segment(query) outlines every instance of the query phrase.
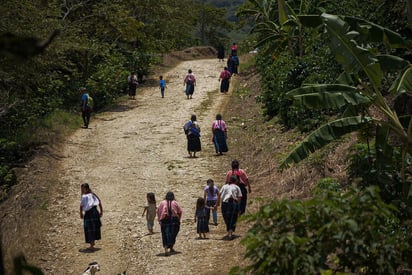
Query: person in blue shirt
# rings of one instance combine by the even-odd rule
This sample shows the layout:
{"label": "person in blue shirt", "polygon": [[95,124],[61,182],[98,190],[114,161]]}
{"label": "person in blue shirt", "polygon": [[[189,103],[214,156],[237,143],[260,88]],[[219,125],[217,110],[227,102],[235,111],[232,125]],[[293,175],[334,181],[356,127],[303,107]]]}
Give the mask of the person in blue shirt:
{"label": "person in blue shirt", "polygon": [[161,93],[161,97],[164,98],[164,92],[167,87],[166,88],[166,84],[165,80],[164,80],[162,75],[160,75],[159,80],[160,89]]}
{"label": "person in blue shirt", "polygon": [[91,107],[89,105],[89,95],[87,90],[85,87],[81,87],[80,90],[82,94],[81,99],[81,103],[82,117],[84,125],[83,127],[87,129],[90,121],[90,115],[92,111]]}

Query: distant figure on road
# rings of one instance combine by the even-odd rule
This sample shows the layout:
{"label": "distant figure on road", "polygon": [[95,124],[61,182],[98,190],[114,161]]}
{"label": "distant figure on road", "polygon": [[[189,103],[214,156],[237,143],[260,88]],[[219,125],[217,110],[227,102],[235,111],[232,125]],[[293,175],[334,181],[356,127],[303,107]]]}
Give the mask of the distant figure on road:
{"label": "distant figure on road", "polygon": [[238,160],[233,160],[231,165],[232,169],[227,172],[225,181],[227,184],[230,180],[232,176],[236,176],[238,179],[238,184],[241,190],[242,194],[242,199],[240,202],[240,215],[244,214],[245,212],[247,201],[247,194],[252,192],[251,191],[251,187],[249,181],[248,176],[245,171],[246,170],[240,169]]}
{"label": "distant figure on road", "polygon": [[159,224],[160,222],[162,237],[162,243],[165,250],[165,256],[169,256],[169,253],[175,252],[174,247],[176,240],[178,234],[180,229],[180,223],[182,215],[182,210],[178,203],[176,202],[175,198],[174,193],[169,191],[166,195],[165,199],[159,205],[157,209],[157,213]]}
{"label": "distant figure on road", "polygon": [[187,99],[192,99],[192,96],[194,92],[194,88],[196,85],[196,78],[191,69],[190,70],[189,68],[188,73],[184,79],[184,85],[186,85],[185,94],[186,92]]}
{"label": "distant figure on road", "polygon": [[214,185],[214,181],[212,179],[208,179],[207,181],[207,185],[204,189],[204,200],[206,201],[206,205],[210,208],[209,209],[207,221],[209,222],[210,218],[210,211],[212,211],[212,216],[214,225],[216,226],[218,225],[217,220],[217,210],[219,203],[220,197],[220,193],[218,187]]}
{"label": "distant figure on road", "polygon": [[[102,224],[100,219],[103,214],[103,209],[101,201],[97,195],[92,192],[90,188],[88,183],[83,183],[81,186],[81,195],[80,210],[80,218],[84,220],[83,224],[84,226],[85,242],[91,244],[86,250],[92,253],[95,249],[95,241],[101,239],[101,228]],[[98,206],[100,210],[100,214],[97,208]]]}
{"label": "distant figure on road", "polygon": [[131,72],[131,74],[128,78],[128,91],[129,99],[133,99],[134,100],[136,95],[136,91],[138,83],[138,81],[137,76],[135,72]]}
{"label": "distant figure on road", "polygon": [[228,182],[222,187],[220,191],[220,195],[222,203],[221,209],[224,220],[226,225],[227,235],[224,239],[233,240],[233,233],[235,232],[236,226],[237,221],[239,213],[239,203],[242,197],[241,190],[237,184],[238,180],[236,176],[231,176]]}
{"label": "distant figure on road", "polygon": [[225,50],[223,46],[221,45],[220,44],[217,48],[217,57],[219,61],[220,62],[224,62]]}
{"label": "distant figure on road", "polygon": [[93,106],[92,105],[92,99],[88,93],[87,89],[85,87],[81,87],[80,90],[82,94],[81,99],[81,107],[83,123],[84,123],[83,128],[88,128],[90,122],[90,118]]}
{"label": "distant figure on road", "polygon": [[222,152],[228,152],[228,148],[226,140],[227,136],[227,130],[225,121],[222,118],[221,114],[217,114],[216,116],[216,120],[214,121],[212,125],[213,141],[215,148],[216,154],[221,155],[224,153]]}
{"label": "distant figure on road", "polygon": [[164,80],[162,75],[160,75],[159,80],[159,84],[161,93],[161,97],[164,98],[164,94],[165,90],[167,87],[166,88],[166,84],[165,80]]}
{"label": "distant figure on road", "polygon": [[225,94],[229,91],[229,87],[230,83],[231,74],[227,67],[224,67],[224,68],[220,74],[219,79],[219,80],[221,83],[220,88],[220,92]]}
{"label": "distant figure on road", "polygon": [[146,196],[147,200],[147,204],[145,205],[144,210],[142,214],[142,218],[146,213],[147,227],[150,235],[154,233],[153,229],[154,225],[154,221],[156,216],[156,210],[157,208],[156,203],[155,194],[151,192],[148,192]]}
{"label": "distant figure on road", "polygon": [[189,154],[189,158],[196,158],[196,152],[202,151],[201,150],[200,131],[200,127],[197,121],[196,115],[192,115],[190,120],[184,124],[183,128],[185,133],[187,137],[187,149]]}
{"label": "distant figure on road", "polygon": [[238,47],[236,43],[233,43],[231,47],[231,55],[237,55],[237,53]]}
{"label": "distant figure on road", "polygon": [[206,235],[209,231],[209,224],[208,226],[209,220],[209,214],[208,214],[210,210],[208,206],[206,204],[204,198],[200,197],[197,200],[196,205],[196,209],[195,213],[194,220],[197,224],[197,232],[199,235],[199,239],[206,239]]}

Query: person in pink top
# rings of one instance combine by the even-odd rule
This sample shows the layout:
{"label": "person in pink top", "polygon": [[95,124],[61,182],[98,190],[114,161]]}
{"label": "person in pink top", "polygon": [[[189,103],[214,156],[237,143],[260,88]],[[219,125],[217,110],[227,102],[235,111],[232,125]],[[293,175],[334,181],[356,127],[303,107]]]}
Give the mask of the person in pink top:
{"label": "person in pink top", "polygon": [[228,67],[224,67],[224,68],[221,72],[219,77],[219,81],[221,82],[220,88],[220,92],[225,94],[229,91],[230,83],[231,74],[229,70],[228,71]]}
{"label": "person in pink top", "polygon": [[217,155],[222,155],[224,151],[225,152],[228,152],[228,148],[226,140],[227,136],[227,130],[225,121],[222,118],[221,114],[217,114],[216,116],[216,120],[213,122],[212,127],[212,131],[213,135],[212,142],[214,143],[215,149]]}
{"label": "person in pink top", "polygon": [[157,209],[157,214],[161,229],[163,246],[165,250],[165,256],[169,256],[169,253],[175,252],[174,247],[176,240],[177,235],[180,229],[180,223],[182,215],[182,209],[176,201],[174,195],[174,193],[169,191],[166,195],[165,199],[159,205]]}
{"label": "person in pink top", "polygon": [[231,176],[233,175],[237,176],[239,180],[238,183],[242,193],[242,198],[240,202],[240,215],[244,214],[245,212],[247,201],[247,194],[251,192],[251,188],[248,177],[247,173],[242,169],[239,168],[239,161],[237,160],[233,160],[231,165],[232,169],[227,172],[225,182],[229,184]]}

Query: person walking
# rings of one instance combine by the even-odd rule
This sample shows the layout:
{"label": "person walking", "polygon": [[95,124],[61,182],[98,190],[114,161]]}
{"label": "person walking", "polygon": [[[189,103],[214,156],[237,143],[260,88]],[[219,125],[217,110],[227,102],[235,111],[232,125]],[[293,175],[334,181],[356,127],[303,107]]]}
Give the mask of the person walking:
{"label": "person walking", "polygon": [[128,78],[128,91],[129,99],[131,99],[135,100],[136,92],[138,83],[138,79],[136,74],[135,72],[131,72],[130,76]]}
{"label": "person walking", "polygon": [[83,123],[83,128],[88,128],[90,121],[91,114],[92,110],[92,99],[88,93],[87,89],[85,87],[81,87],[80,90],[82,94],[81,99],[81,107]]}
{"label": "person walking", "polygon": [[233,55],[237,55],[238,47],[236,43],[234,42],[231,47],[231,54]]}
{"label": "person walking", "polygon": [[[85,242],[91,245],[85,251],[91,252],[95,251],[95,241],[101,239],[101,228],[102,224],[101,222],[101,218],[103,214],[103,207],[101,201],[97,195],[93,193],[90,188],[88,183],[83,183],[81,186],[80,216],[83,221],[84,232],[85,238]],[[99,206],[100,212],[97,209]]]}
{"label": "person walking", "polygon": [[236,225],[239,213],[239,203],[242,197],[241,190],[237,184],[239,179],[235,176],[231,176],[228,183],[223,186],[220,191],[220,196],[222,203],[221,209],[223,218],[226,225],[227,235],[224,239],[233,240],[233,234],[236,229]]}
{"label": "person walking", "polygon": [[216,120],[213,122],[212,127],[212,133],[213,137],[212,138],[212,142],[214,143],[215,149],[217,155],[222,155],[224,151],[225,152],[228,152],[228,148],[226,138],[227,140],[227,129],[225,121],[222,118],[221,114],[217,114],[216,116]]}
{"label": "person walking", "polygon": [[208,214],[207,221],[209,224],[210,216],[210,212],[212,212],[213,222],[213,223],[216,227],[218,225],[217,220],[217,210],[220,199],[220,193],[218,187],[214,185],[214,181],[212,179],[208,179],[207,181],[207,185],[204,189],[204,199],[206,202],[206,204],[209,208]]}
{"label": "person walking", "polygon": [[220,92],[226,94],[229,90],[230,81],[231,75],[230,70],[229,72],[228,67],[224,67],[224,68],[220,74],[219,79],[220,83],[221,81],[220,88]]}
{"label": "person walking", "polygon": [[219,45],[217,48],[217,57],[219,61],[220,62],[224,62],[225,50],[223,45]]}
{"label": "person walking", "polygon": [[182,84],[186,86],[185,92],[188,100],[189,99],[192,99],[192,96],[194,92],[194,88],[196,85],[196,78],[191,69],[189,69],[187,74],[184,79],[184,84]]}
{"label": "person walking", "polygon": [[150,192],[146,194],[147,201],[147,205],[145,205],[144,210],[142,214],[142,218],[146,213],[147,227],[150,235],[154,233],[153,229],[154,225],[154,221],[156,216],[156,208],[157,210],[156,203],[155,194],[151,192]]}
{"label": "person walking", "polygon": [[180,223],[183,211],[175,199],[174,193],[170,191],[166,195],[165,199],[160,203],[157,209],[157,214],[161,229],[162,237],[162,243],[165,250],[165,256],[169,256],[169,253],[175,252],[174,247],[176,240],[178,234],[180,229]]}
{"label": "person walking", "polygon": [[160,75],[159,78],[159,82],[161,94],[161,97],[164,98],[164,94],[165,90],[167,87],[166,88],[166,84],[165,80],[164,80],[162,75]]}
{"label": "person walking", "polygon": [[196,205],[196,209],[195,213],[194,220],[197,224],[197,232],[199,235],[199,239],[206,239],[206,232],[207,234],[209,232],[208,217],[209,208],[206,204],[204,198],[200,197],[197,200]]}
{"label": "person walking", "polygon": [[187,137],[187,150],[189,154],[189,158],[196,158],[196,152],[202,151],[201,150],[200,131],[200,127],[197,121],[196,115],[192,115],[190,120],[183,126],[184,131]]}
{"label": "person walking", "polygon": [[251,188],[248,177],[247,173],[242,169],[239,168],[239,161],[237,160],[233,160],[231,164],[232,169],[227,172],[225,182],[228,184],[232,176],[234,176],[238,177],[238,183],[242,193],[242,199],[240,202],[240,215],[244,215],[247,203],[247,194],[251,192]]}

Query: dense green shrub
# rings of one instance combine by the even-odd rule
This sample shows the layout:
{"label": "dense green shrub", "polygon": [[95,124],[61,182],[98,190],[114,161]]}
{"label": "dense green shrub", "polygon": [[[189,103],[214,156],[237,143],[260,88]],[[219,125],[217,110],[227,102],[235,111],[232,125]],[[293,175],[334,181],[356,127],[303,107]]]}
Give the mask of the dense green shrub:
{"label": "dense green shrub", "polygon": [[[275,200],[264,206],[255,214],[246,217],[247,221],[254,224],[242,241],[246,248],[245,258],[250,260],[251,264],[244,268],[233,268],[232,273],[250,272],[257,274],[318,274],[323,270],[347,272],[354,272],[358,274],[395,274],[398,267],[406,265],[411,252],[411,228],[403,228],[394,214],[396,208],[383,202],[379,195],[379,190],[376,186],[363,189],[351,188],[345,192],[332,190],[328,187],[319,192],[314,192],[314,198],[305,201],[284,199],[279,201]],[[316,188],[322,188],[323,183]]]}
{"label": "dense green shrub", "polygon": [[292,105],[291,99],[285,97],[285,93],[304,84],[311,83],[326,83],[334,80],[338,76],[340,68],[334,60],[328,48],[319,41],[307,40],[308,45],[305,55],[300,59],[296,58],[292,58],[288,52],[284,52],[269,59],[265,56],[258,56],[256,63],[259,70],[262,76],[262,96],[258,99],[264,103],[264,114],[270,118],[278,115],[282,124],[287,128],[291,128],[298,127],[303,133],[311,130],[325,122],[327,116],[333,113],[328,110],[318,111],[314,111],[296,107]]}
{"label": "dense green shrub", "polygon": [[[402,209],[404,204],[402,202],[405,198],[403,187],[402,178],[400,173],[401,169],[401,153],[398,148],[393,148],[388,145],[386,146],[386,150],[379,149],[377,150],[375,143],[368,144],[358,143],[353,146],[350,153],[348,170],[350,181],[355,183],[360,186],[365,187],[373,185],[376,185],[380,187],[382,199],[386,202],[394,204]],[[409,155],[407,159],[407,166],[411,168],[412,159]],[[407,216],[407,212],[401,211],[399,214],[403,216]],[[408,170],[406,171],[411,177],[412,171]]]}

